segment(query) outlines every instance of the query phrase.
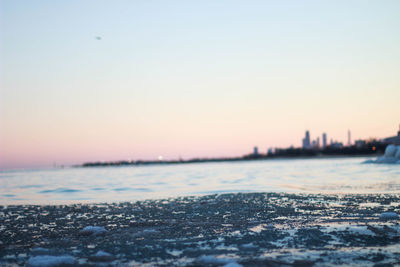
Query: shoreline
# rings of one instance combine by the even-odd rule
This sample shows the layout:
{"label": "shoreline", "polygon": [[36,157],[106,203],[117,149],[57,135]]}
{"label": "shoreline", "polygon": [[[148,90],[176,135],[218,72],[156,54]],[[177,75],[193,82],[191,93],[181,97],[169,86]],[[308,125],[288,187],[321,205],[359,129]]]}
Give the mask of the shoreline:
{"label": "shoreline", "polygon": [[[87,266],[101,265],[110,266],[137,266],[145,264],[152,266],[219,266],[231,263],[244,266],[318,266],[351,264],[370,266],[377,264],[400,264],[400,232],[399,219],[384,219],[381,215],[390,211],[400,215],[400,194],[347,194],[343,195],[268,193],[235,193],[227,194],[197,196],[115,203],[61,205],[57,206],[40,206],[32,205],[0,207],[0,265],[35,266],[35,260],[65,260],[64,264]],[[89,226],[93,231],[82,231]]]}
{"label": "shoreline", "polygon": [[101,202],[102,201],[97,202],[93,200],[72,200],[57,202],[57,199],[52,202],[44,202],[42,203],[38,202],[30,204],[17,204],[13,203],[13,204],[0,203],[0,209],[11,207],[13,208],[34,207],[48,207],[61,208],[67,206],[92,206],[115,205],[140,202],[154,202],[162,200],[172,200],[180,198],[200,198],[210,196],[245,194],[277,194],[281,195],[316,196],[327,196],[344,197],[351,196],[355,197],[360,196],[360,197],[375,196],[395,196],[399,195],[400,200],[400,194],[398,191],[394,192],[383,191],[381,192],[377,191],[369,192],[364,191],[360,192],[343,192],[329,191],[317,193],[311,190],[309,191],[295,191],[291,192],[283,191],[244,191],[234,192],[230,191],[222,192],[214,192],[183,195],[172,195],[148,197],[120,200]]}
{"label": "shoreline", "polygon": [[[251,158],[237,158],[215,159],[193,159],[178,161],[173,160],[171,161],[137,161],[130,163],[120,163],[124,161],[106,162],[102,162],[86,163],[79,165],[73,165],[68,167],[75,168],[84,168],[107,167],[128,167],[133,166],[137,167],[144,166],[177,165],[209,163],[227,163],[259,161],[280,160],[292,160],[325,159],[358,158],[365,158],[378,157],[384,155],[380,153],[375,153],[373,154],[339,155],[324,155],[302,156],[278,156]],[[64,166],[59,168],[69,168]]]}
{"label": "shoreline", "polygon": [[116,165],[118,164],[108,165],[83,166],[83,164],[65,165],[50,166],[44,167],[20,168],[0,169],[0,173],[16,172],[23,171],[41,171],[62,169],[77,168],[85,168],[108,167],[132,167],[130,166],[139,167],[163,165],[170,165],[191,164],[214,163],[227,163],[259,161],[280,160],[302,160],[321,159],[325,159],[358,158],[365,158],[378,157],[384,154],[375,154],[367,155],[361,154],[359,155],[323,155],[309,156],[287,157],[266,157],[254,159],[224,160],[214,160],[206,159],[203,161],[188,161],[180,162],[178,161],[173,163],[163,162],[158,162],[143,164],[138,164]]}

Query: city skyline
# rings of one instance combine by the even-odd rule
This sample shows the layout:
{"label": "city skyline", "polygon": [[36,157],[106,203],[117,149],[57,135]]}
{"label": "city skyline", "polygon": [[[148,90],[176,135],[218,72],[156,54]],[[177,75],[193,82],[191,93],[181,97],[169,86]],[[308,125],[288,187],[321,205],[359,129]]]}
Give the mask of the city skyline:
{"label": "city skyline", "polygon": [[[331,138],[330,137],[330,142],[328,142],[328,136],[326,132],[322,132],[319,136],[318,134],[315,139],[312,139],[311,135],[309,130],[307,130],[306,129],[304,138],[302,139],[302,143],[301,147],[304,149],[317,148],[324,148],[328,146],[329,145],[334,145],[343,146],[344,143],[348,146],[350,146],[354,144],[351,140],[351,132],[349,129],[347,132],[347,142],[341,141],[337,139]],[[322,143],[319,141],[322,140]],[[375,139],[379,139],[381,138],[377,138]]]}
{"label": "city skyline", "polygon": [[24,168],[52,166],[54,162],[68,166],[96,160],[110,161],[125,159],[169,159],[203,157],[228,157],[246,154],[257,144],[262,153],[269,147],[300,147],[305,128],[319,134],[325,132],[346,144],[348,128],[352,130],[352,140],[392,136],[400,117],[398,102],[400,98],[400,16],[400,1],[375,2],[349,1],[324,2],[318,1],[206,1],[196,2],[166,1],[58,1],[15,1],[3,0],[0,5],[0,168]]}

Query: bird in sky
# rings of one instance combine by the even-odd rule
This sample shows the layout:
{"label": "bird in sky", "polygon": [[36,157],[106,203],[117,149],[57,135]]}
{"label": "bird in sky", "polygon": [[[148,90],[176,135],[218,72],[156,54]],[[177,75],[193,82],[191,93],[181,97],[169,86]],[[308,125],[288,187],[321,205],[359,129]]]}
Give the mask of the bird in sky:
{"label": "bird in sky", "polygon": [[95,39],[97,40],[101,40],[103,38],[99,36],[96,36]]}

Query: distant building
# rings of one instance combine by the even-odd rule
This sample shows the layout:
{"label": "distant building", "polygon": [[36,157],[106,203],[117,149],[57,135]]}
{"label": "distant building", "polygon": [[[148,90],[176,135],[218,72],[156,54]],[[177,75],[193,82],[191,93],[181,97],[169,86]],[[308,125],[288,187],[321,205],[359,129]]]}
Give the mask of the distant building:
{"label": "distant building", "polygon": [[327,135],[328,134],[324,133],[322,135],[322,146],[324,149],[327,145]]}
{"label": "distant building", "polygon": [[382,140],[383,143],[390,144],[400,145],[400,124],[399,126],[399,130],[397,134],[397,136],[388,137],[383,139]]}
{"label": "distant building", "polygon": [[351,138],[351,133],[349,129],[348,131],[348,141],[347,145],[350,146],[352,145]]}
{"label": "distant building", "polygon": [[310,148],[315,149],[319,149],[320,147],[320,139],[318,136],[316,139],[311,141],[311,143]]}
{"label": "distant building", "polygon": [[334,148],[342,148],[343,147],[343,143],[336,141],[333,142],[332,141],[330,146]]}
{"label": "distant building", "polygon": [[364,140],[355,140],[355,144],[357,148],[361,148],[365,146],[366,145],[366,141]]}
{"label": "distant building", "polygon": [[258,148],[256,145],[254,148],[253,154],[254,156],[258,156],[259,155],[258,152]]}
{"label": "distant building", "polygon": [[312,149],[313,148],[316,148],[317,147],[317,143],[316,140],[313,140],[311,144]]}
{"label": "distant building", "polygon": [[302,140],[302,145],[303,149],[310,149],[311,145],[310,138],[310,134],[308,130],[305,132],[305,136]]}

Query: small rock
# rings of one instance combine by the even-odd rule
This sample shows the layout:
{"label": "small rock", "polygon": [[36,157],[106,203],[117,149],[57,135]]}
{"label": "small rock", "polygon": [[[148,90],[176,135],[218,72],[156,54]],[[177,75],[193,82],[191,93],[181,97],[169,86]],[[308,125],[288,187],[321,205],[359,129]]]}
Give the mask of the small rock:
{"label": "small rock", "polygon": [[49,249],[40,247],[36,247],[31,249],[31,253],[34,255],[48,255],[49,253]]}
{"label": "small rock", "polygon": [[97,235],[104,234],[108,231],[103,227],[95,226],[88,226],[84,228],[79,232],[81,236],[82,235],[87,236],[90,235]]}
{"label": "small rock", "polygon": [[230,263],[236,263],[236,261],[234,259],[230,258],[221,258],[209,255],[202,255],[204,256],[200,256],[197,260],[198,263],[203,264],[220,265],[226,265]]}
{"label": "small rock", "polygon": [[386,212],[382,213],[379,217],[379,219],[384,220],[388,220],[399,219],[399,215],[397,213],[393,212]]}
{"label": "small rock", "polygon": [[56,256],[42,255],[43,256],[38,256],[30,257],[27,263],[27,266],[34,267],[47,267],[66,266],[73,266],[76,262],[75,258],[71,256],[67,255],[60,256]]}
{"label": "small rock", "polygon": [[293,262],[293,266],[296,267],[310,267],[314,265],[314,262],[306,260],[296,260]]}
{"label": "small rock", "polygon": [[236,262],[231,262],[222,266],[225,267],[242,267],[244,266]]}
{"label": "small rock", "polygon": [[91,261],[100,262],[105,262],[114,260],[114,256],[112,254],[99,250],[96,254],[89,257],[90,262]]}
{"label": "small rock", "polygon": [[155,229],[147,229],[143,230],[143,233],[146,234],[154,234],[159,233],[159,231]]}

